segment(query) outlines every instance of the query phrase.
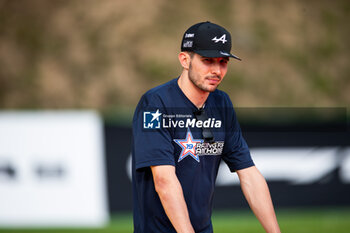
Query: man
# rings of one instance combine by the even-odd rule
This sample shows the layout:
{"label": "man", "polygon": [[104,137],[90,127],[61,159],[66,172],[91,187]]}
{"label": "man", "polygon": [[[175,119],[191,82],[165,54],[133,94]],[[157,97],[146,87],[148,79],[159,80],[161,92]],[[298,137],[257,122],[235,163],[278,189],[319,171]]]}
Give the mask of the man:
{"label": "man", "polygon": [[212,203],[216,177],[221,159],[227,164],[232,172],[237,172],[243,192],[251,208],[267,232],[280,232],[267,185],[265,180],[255,166],[251,158],[248,147],[241,133],[231,101],[227,94],[217,89],[227,71],[227,66],[230,57],[240,60],[237,56],[230,53],[231,47],[231,34],[220,26],[209,22],[203,22],[191,26],[184,34],[181,47],[181,51],[178,57],[183,70],[180,76],[163,85],[154,88],[143,95],[135,111],[133,122],[133,187],[134,209],[134,233],[163,232],[199,232],[203,233],[214,232],[211,221]]}

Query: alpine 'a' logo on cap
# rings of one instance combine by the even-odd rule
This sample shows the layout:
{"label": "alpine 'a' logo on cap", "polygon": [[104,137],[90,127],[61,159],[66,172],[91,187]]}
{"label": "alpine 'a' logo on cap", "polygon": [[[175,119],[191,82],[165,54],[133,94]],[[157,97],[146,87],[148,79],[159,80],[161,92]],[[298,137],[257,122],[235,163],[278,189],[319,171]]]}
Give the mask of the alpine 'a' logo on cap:
{"label": "alpine 'a' logo on cap", "polygon": [[226,38],[226,34],[223,34],[219,39],[215,36],[212,40],[213,41],[216,43],[218,43],[220,40],[223,44],[227,42]]}

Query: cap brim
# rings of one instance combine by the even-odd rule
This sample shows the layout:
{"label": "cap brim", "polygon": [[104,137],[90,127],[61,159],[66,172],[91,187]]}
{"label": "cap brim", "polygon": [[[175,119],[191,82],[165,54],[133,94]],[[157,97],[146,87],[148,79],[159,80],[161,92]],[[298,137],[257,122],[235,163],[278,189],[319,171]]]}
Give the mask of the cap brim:
{"label": "cap brim", "polygon": [[216,50],[195,50],[194,52],[204,57],[231,57],[241,61],[241,58],[233,54],[222,51]]}

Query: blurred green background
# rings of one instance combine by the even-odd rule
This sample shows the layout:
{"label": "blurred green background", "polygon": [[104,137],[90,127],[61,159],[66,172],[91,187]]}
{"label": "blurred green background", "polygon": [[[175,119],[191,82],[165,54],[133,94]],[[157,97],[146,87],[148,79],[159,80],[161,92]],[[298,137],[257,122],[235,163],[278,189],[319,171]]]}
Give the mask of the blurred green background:
{"label": "blurred green background", "polygon": [[350,104],[350,45],[347,41],[350,37],[350,2],[345,0],[279,1],[275,0],[261,1],[256,0],[240,1],[217,0],[171,1],[147,0],[134,1],[112,0],[57,0],[53,1],[41,0],[0,0],[0,109],[64,109],[69,108],[80,109],[89,108],[96,109],[106,116],[125,115],[129,118],[141,95],[149,89],[178,76],[181,70],[177,58],[183,33],[190,26],[195,23],[208,20],[223,25],[231,32],[233,40],[233,52],[242,58],[242,62],[232,61],[227,75],[220,88],[228,92],[236,106],[245,107],[269,107],[274,106],[295,107],[344,107]]}
{"label": "blurred green background", "polygon": [[[281,231],[284,233],[348,233],[350,228],[350,208],[314,208],[312,209],[293,209],[277,210],[277,214]],[[226,211],[216,212],[214,211],[212,220],[213,222],[214,233],[230,233],[234,232],[241,233],[261,233],[265,232],[262,227],[251,212],[247,210],[241,210],[239,211]],[[39,229],[0,229],[0,232],[17,233],[23,232],[28,233],[58,233],[62,232],[67,233],[81,233],[86,232],[93,233],[128,233],[133,232],[132,221],[132,216],[129,214],[117,214],[112,217],[109,225],[103,228],[89,229],[84,228],[80,229],[79,228],[49,229],[45,228]]]}

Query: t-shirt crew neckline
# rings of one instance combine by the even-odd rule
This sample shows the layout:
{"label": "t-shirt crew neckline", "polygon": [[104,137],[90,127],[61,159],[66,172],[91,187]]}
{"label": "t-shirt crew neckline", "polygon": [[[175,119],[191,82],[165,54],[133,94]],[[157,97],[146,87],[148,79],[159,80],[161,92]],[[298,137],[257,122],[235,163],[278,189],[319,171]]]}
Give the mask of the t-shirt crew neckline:
{"label": "t-shirt crew neckline", "polygon": [[[199,110],[199,108],[186,96],[179,86],[178,81],[179,77],[177,78],[175,78],[173,83],[175,87],[180,94],[187,103],[188,104],[193,108],[196,110]],[[210,98],[211,94],[210,92],[202,108],[205,108],[207,106],[209,98]]]}

